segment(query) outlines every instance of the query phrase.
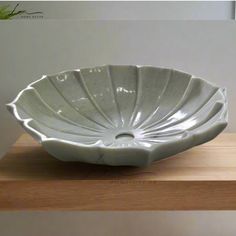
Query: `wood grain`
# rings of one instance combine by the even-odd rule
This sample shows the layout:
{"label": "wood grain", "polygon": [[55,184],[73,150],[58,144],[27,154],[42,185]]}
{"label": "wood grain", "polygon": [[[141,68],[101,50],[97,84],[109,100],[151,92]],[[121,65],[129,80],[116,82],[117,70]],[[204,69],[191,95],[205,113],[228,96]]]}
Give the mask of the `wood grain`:
{"label": "wood grain", "polygon": [[212,141],[162,161],[157,162],[146,168],[126,167],[116,167],[100,166],[78,163],[68,163],[59,161],[46,153],[29,135],[23,134],[0,162],[0,210],[236,210],[236,134],[222,134]]}

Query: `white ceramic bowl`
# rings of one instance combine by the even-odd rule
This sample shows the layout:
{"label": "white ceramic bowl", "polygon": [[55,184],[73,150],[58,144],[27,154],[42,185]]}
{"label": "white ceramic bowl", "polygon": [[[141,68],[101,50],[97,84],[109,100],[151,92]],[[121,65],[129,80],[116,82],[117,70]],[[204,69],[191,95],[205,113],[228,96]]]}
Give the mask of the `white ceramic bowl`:
{"label": "white ceramic bowl", "polygon": [[122,66],[110,65],[64,72],[58,74],[45,76],[29,85],[21,91],[13,102],[7,105],[9,109],[24,128],[28,132],[50,153],[57,158],[64,161],[78,161],[98,164],[144,166],[152,162],[175,154],[210,140],[220,133],[227,126],[227,102],[225,90],[218,87],[204,80],[183,72],[170,69],[145,66]]}

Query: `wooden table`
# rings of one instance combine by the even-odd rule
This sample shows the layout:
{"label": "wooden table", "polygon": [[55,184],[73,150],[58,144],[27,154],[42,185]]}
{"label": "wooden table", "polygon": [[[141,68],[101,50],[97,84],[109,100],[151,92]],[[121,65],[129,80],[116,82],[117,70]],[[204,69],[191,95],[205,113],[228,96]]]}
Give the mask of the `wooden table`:
{"label": "wooden table", "polygon": [[236,134],[221,134],[215,140],[182,153],[168,159],[157,162],[146,168],[97,166],[79,163],[67,163],[56,160],[48,154],[27,134],[23,134],[0,162],[0,210],[236,210]]}

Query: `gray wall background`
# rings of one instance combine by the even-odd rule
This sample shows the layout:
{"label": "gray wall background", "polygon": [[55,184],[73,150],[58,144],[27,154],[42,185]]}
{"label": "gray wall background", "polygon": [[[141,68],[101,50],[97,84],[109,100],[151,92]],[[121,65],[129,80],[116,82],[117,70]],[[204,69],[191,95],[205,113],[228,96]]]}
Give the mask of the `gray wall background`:
{"label": "gray wall background", "polygon": [[171,212],[166,211],[166,212],[161,211],[159,212],[76,212],[45,212],[9,212],[0,214],[0,232],[2,236],[88,236],[168,236],[235,236],[236,229],[235,220],[235,213],[227,211],[215,212],[216,211],[208,212],[197,211],[195,212],[185,212],[181,211]]}
{"label": "gray wall background", "polygon": [[[11,101],[14,96],[30,82],[39,78],[42,74],[53,73],[63,70],[108,63],[121,64],[150,64],[158,66],[164,66],[184,70],[228,88],[230,104],[230,123],[227,130],[231,132],[236,132],[236,109],[234,105],[236,82],[235,78],[236,74],[235,66],[236,56],[236,26],[234,22],[210,21],[81,21],[58,21],[54,20],[44,21],[23,21],[0,22],[0,145],[0,154],[4,153],[22,131],[11,116],[6,111],[4,104]],[[234,236],[236,231],[235,218],[235,212],[228,212],[223,211],[219,212],[96,212],[10,212],[0,213],[0,234],[5,236],[56,235],[60,236],[69,235],[102,235],[153,235],[166,236],[170,235],[193,236],[197,235]]]}
{"label": "gray wall background", "polygon": [[133,64],[163,66],[182,70],[206,79],[228,89],[229,105],[229,124],[226,131],[231,132],[236,132],[236,108],[233,103],[236,99],[235,89],[236,85],[236,72],[235,68],[236,52],[236,25],[234,21],[75,21],[71,20],[63,21],[58,20],[40,21],[31,21],[23,20],[19,21],[12,21],[0,22],[1,41],[0,46],[1,57],[0,70],[0,120],[1,140],[0,149],[2,155],[19,135],[22,130],[6,110],[4,104],[11,101],[21,89],[25,88],[28,83],[40,78],[42,74],[50,74],[65,70],[104,64]]}
{"label": "gray wall background", "polygon": [[[34,1],[36,2],[22,1],[17,9],[20,10],[26,10],[30,12],[38,11],[42,11],[44,19],[67,19],[90,20],[168,20],[223,20],[234,19],[235,16],[234,1],[171,1],[167,2],[163,1],[140,1],[136,2],[132,1],[118,1],[114,2],[110,1],[92,1],[72,2],[68,1],[60,2]],[[9,5],[13,7],[20,2],[14,1],[9,2],[4,1],[0,3]],[[16,19],[21,19],[22,17],[17,16]]]}

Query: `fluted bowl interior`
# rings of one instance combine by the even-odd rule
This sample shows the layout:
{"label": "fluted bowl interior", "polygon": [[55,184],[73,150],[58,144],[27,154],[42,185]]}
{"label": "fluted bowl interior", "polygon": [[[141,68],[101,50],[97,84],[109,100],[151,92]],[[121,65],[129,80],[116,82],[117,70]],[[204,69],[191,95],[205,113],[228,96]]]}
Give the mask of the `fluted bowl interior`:
{"label": "fluted bowl interior", "polygon": [[8,108],[27,131],[42,144],[47,151],[59,159],[67,161],[80,161],[92,163],[114,165],[128,165],[141,166],[174,154],[210,140],[222,131],[227,124],[227,103],[225,90],[218,87],[204,80],[177,70],[147,66],[121,66],[109,65],[63,72],[55,75],[44,76],[39,80],[30,84],[27,88],[21,91],[13,102],[8,104]]}

